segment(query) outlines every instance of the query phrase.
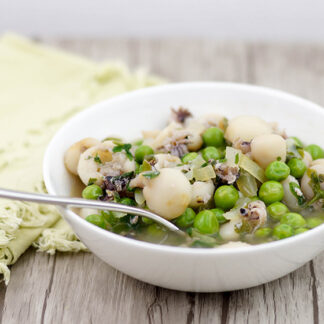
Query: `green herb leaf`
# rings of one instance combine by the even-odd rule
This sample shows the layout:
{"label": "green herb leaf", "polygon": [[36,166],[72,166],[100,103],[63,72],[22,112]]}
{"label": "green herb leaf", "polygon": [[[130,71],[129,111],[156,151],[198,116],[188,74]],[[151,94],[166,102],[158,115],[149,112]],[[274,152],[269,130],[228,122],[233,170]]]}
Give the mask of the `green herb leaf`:
{"label": "green herb leaf", "polygon": [[102,162],[98,154],[98,152],[94,158],[94,161],[99,164],[102,164]]}
{"label": "green herb leaf", "polygon": [[238,152],[235,156],[235,164],[238,164],[239,160],[239,156]]}
{"label": "green herb leaf", "polygon": [[306,200],[303,194],[302,195],[298,195],[298,191],[302,193],[301,189],[300,188],[299,184],[298,184],[294,182],[290,182],[289,185],[290,190],[291,192],[297,200],[299,206],[303,205],[304,204]]}
{"label": "green herb leaf", "polygon": [[142,164],[139,169],[140,173],[141,172],[151,171],[152,169],[152,167],[150,163],[145,160],[144,160]]}
{"label": "green herb leaf", "polygon": [[120,196],[118,192],[114,192],[113,194],[114,198],[114,201],[118,203],[118,201],[119,203],[121,199]]}
{"label": "green herb leaf", "polygon": [[145,178],[152,179],[158,176],[160,173],[159,171],[150,171],[142,173]]}
{"label": "green herb leaf", "polygon": [[131,178],[129,179],[133,178],[134,174],[134,172],[132,171],[130,172],[124,173],[118,176],[115,176],[111,177],[112,181],[120,180],[124,178]]}
{"label": "green herb leaf", "polygon": [[124,144],[116,145],[113,149],[113,151],[114,153],[123,151],[124,150],[126,155],[129,160],[133,160],[133,156],[130,151],[130,150],[132,146],[131,144],[127,143],[128,144]]}
{"label": "green herb leaf", "polygon": [[98,178],[90,178],[88,182],[88,186],[96,183],[97,179]]}

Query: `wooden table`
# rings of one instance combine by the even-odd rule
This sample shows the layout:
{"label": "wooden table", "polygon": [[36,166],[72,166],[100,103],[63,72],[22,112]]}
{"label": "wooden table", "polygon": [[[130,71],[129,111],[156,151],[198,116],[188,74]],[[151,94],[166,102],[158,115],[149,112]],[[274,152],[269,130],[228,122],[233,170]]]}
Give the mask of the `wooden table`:
{"label": "wooden table", "polygon": [[[241,291],[212,294],[184,293],[155,287],[138,281],[120,273],[89,253],[48,255],[29,249],[12,268],[12,276],[8,288],[2,285],[0,291],[0,316],[3,324],[20,323],[160,323],[287,323],[319,323],[324,320],[324,253],[290,275],[265,285]],[[214,80],[252,83],[282,89],[299,95],[324,105],[324,46],[314,45],[250,44],[194,40],[44,40],[48,43],[99,60],[117,58],[126,62],[132,67],[145,66],[153,72],[172,81]]]}

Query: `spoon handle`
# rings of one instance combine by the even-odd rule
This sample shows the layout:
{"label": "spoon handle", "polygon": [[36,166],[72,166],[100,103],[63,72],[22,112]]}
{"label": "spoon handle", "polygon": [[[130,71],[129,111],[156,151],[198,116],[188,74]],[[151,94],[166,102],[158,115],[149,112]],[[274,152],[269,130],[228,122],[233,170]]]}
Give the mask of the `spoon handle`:
{"label": "spoon handle", "polygon": [[129,214],[147,217],[163,225],[169,229],[173,231],[181,231],[175,225],[163,218],[153,213],[143,209],[121,204],[117,203],[109,202],[103,202],[95,200],[89,200],[81,198],[75,198],[56,196],[45,194],[39,194],[17,191],[4,189],[0,188],[0,198],[4,198],[8,199],[24,201],[69,207],[91,208],[111,211],[122,212]]}

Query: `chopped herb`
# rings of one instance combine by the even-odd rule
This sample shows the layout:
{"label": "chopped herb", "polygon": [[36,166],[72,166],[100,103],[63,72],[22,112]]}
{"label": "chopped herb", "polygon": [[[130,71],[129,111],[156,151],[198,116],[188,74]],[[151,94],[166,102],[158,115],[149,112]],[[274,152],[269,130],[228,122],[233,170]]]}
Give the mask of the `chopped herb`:
{"label": "chopped herb", "polygon": [[129,182],[126,186],[126,191],[131,192],[135,192],[135,189],[137,188],[133,187],[135,188],[131,187],[130,188],[130,184]]}
{"label": "chopped herb", "polygon": [[287,159],[290,160],[290,159],[295,157],[301,159],[303,158],[303,149],[299,147],[293,139],[289,138],[286,140],[287,146]]}
{"label": "chopped herb", "polygon": [[86,159],[87,160],[89,160],[93,157],[89,155]]}
{"label": "chopped herb", "polygon": [[277,161],[281,161],[281,157],[277,157],[276,161],[277,159]]}
{"label": "chopped herb", "polygon": [[118,201],[119,203],[121,199],[119,193],[115,191],[113,194],[114,198],[114,201],[118,203]]}
{"label": "chopped herb", "polygon": [[114,147],[113,150],[114,153],[123,151],[124,150],[126,155],[129,160],[133,160],[133,156],[131,152],[130,151],[130,150],[132,146],[132,145],[128,143],[126,144],[121,144]]}
{"label": "chopped herb", "polygon": [[235,158],[235,164],[238,164],[239,160],[239,153],[236,153]]}
{"label": "chopped herb", "polygon": [[324,182],[324,174],[321,174],[317,177],[319,178],[319,182],[322,183]]}
{"label": "chopped herb", "polygon": [[[304,195],[303,195],[301,190],[299,184],[298,184],[294,182],[290,182],[289,185],[290,190],[291,192],[297,200],[299,206],[303,205],[305,203],[305,199]],[[297,193],[299,192],[300,194]]]}
{"label": "chopped herb", "polygon": [[102,164],[102,162],[98,154],[98,152],[94,158],[94,161],[99,164]]}
{"label": "chopped herb", "polygon": [[152,179],[158,176],[160,173],[159,171],[147,171],[149,172],[144,172],[143,175],[145,178]]}
{"label": "chopped herb", "polygon": [[218,161],[219,163],[223,163],[227,162],[227,158],[222,158],[224,159],[219,159]]}
{"label": "chopped herb", "polygon": [[90,178],[88,182],[88,186],[96,183],[97,179],[98,178]]}
{"label": "chopped herb", "polygon": [[141,173],[142,172],[151,171],[152,169],[152,167],[150,163],[146,160],[144,160],[142,164],[139,168],[139,172]]}

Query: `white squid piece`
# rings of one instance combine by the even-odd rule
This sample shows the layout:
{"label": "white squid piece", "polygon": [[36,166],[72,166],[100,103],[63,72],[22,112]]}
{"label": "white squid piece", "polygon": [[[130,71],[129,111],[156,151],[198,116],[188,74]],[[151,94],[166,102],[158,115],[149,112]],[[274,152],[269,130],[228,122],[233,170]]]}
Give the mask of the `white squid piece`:
{"label": "white squid piece", "polygon": [[205,205],[212,199],[214,193],[215,187],[213,183],[214,182],[210,180],[206,182],[198,181],[194,182],[191,186],[192,186],[192,195],[190,203],[190,207],[197,207]]}
{"label": "white squid piece", "polygon": [[181,215],[187,208],[191,200],[191,184],[180,170],[168,168],[160,169],[160,174],[155,178],[146,181],[143,191],[143,194],[149,209],[166,219],[171,220]]}
{"label": "white squid piece", "polygon": [[261,167],[265,169],[270,163],[279,159],[285,163],[287,151],[286,142],[280,135],[274,134],[266,134],[257,136],[252,140],[251,145],[251,156]]}
{"label": "white squid piece", "polygon": [[88,149],[93,146],[97,145],[100,141],[94,138],[85,138],[72,145],[66,152],[64,158],[64,162],[65,166],[69,172],[75,175],[78,175],[78,165],[81,154]]}
{"label": "white squid piece", "polygon": [[254,138],[259,135],[270,134],[273,132],[271,125],[266,122],[260,118],[255,116],[240,116],[230,120],[227,128],[225,134],[225,138],[232,143],[240,139],[240,140],[250,142]]}
{"label": "white squid piece", "polygon": [[80,159],[78,165],[78,174],[80,178],[85,185],[88,185],[90,179],[95,179],[92,181],[100,186],[105,176],[117,176],[124,173],[134,171],[135,169],[135,164],[134,160],[129,160],[125,153],[126,152],[121,152],[113,153],[112,150],[115,144],[110,141],[106,141],[90,148],[80,155]]}

